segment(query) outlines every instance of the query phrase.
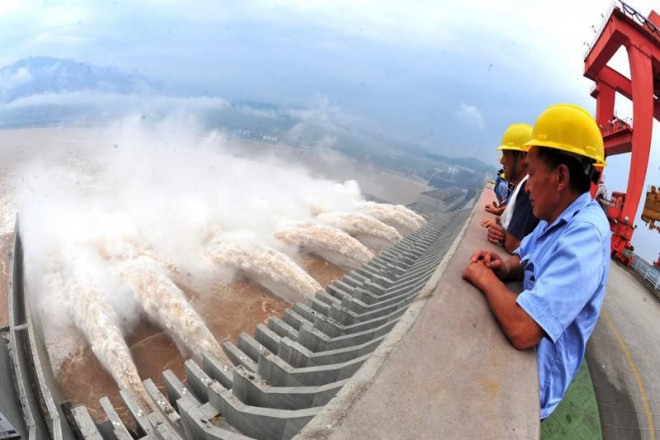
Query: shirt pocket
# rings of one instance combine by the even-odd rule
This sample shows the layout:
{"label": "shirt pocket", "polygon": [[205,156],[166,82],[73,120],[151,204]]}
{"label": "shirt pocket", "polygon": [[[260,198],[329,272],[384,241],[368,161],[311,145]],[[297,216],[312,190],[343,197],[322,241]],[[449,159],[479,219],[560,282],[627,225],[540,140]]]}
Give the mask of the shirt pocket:
{"label": "shirt pocket", "polygon": [[524,265],[524,269],[523,288],[526,290],[532,290],[535,284],[536,279],[535,276],[535,270],[534,263],[528,260],[521,261]]}

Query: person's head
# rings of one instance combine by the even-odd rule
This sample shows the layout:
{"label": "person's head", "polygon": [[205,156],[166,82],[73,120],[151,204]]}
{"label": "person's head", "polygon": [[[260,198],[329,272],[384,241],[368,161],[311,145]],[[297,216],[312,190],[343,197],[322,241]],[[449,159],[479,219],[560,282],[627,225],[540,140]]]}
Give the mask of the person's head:
{"label": "person's head", "polygon": [[507,180],[515,184],[519,182],[525,175],[525,158],[526,154],[523,150],[523,145],[531,139],[532,133],[532,127],[528,124],[511,124],[505,132],[502,138],[502,144],[495,149],[502,152],[502,156],[500,161],[503,166],[505,175]]}
{"label": "person's head", "polygon": [[503,153],[502,164],[504,168],[504,175],[509,182],[516,184],[526,175],[526,158],[527,154],[525,152],[512,150],[504,150]]}
{"label": "person's head", "polygon": [[536,121],[532,138],[524,147],[528,152],[527,159],[527,170],[529,177],[525,190],[529,193],[535,217],[551,222],[555,220],[567,206],[582,194],[590,190],[591,183],[598,182],[599,173],[595,167],[605,167],[602,135],[593,117],[579,107],[566,104],[550,106]]}

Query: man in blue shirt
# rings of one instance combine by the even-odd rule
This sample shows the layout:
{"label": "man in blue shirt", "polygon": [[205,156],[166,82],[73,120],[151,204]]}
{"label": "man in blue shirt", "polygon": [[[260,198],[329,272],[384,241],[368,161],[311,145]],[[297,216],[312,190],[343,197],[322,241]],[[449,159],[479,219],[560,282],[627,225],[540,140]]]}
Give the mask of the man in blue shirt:
{"label": "man in blue shirt", "polygon": [[508,187],[508,182],[504,174],[504,170],[500,169],[497,174],[494,185],[494,191],[496,195],[497,200],[500,205],[506,205],[510,193]]}
{"label": "man in blue shirt", "polygon": [[[474,254],[463,276],[483,292],[493,314],[514,347],[522,350],[536,346],[539,376],[541,419],[548,417],[561,401],[584,357],[587,342],[596,324],[604,298],[610,257],[610,234],[608,222],[601,208],[589,195],[590,184],[597,182],[599,173],[595,167],[605,167],[602,136],[593,118],[580,107],[565,104],[548,107],[535,123],[532,140],[527,143],[528,182],[526,188],[536,217],[541,220],[535,230],[523,240],[513,256],[505,260],[494,252],[480,251]],[[502,280],[523,279],[523,292],[518,295],[508,289]]]}

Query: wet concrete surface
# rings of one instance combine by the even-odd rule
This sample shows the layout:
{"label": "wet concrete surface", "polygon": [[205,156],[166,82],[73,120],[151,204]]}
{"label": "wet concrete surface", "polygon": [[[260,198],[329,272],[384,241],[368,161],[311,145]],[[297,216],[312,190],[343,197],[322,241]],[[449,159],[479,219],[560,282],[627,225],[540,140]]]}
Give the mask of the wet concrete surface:
{"label": "wet concrete surface", "polygon": [[[236,343],[240,332],[253,333],[257,324],[264,323],[272,316],[280,317],[289,304],[275,295],[248,280],[238,280],[228,284],[214,284],[205,289],[188,286],[181,280],[176,281],[195,309],[201,316],[216,339],[221,343],[226,340]],[[107,395],[128,427],[134,426],[113,379],[96,358],[82,335],[75,327],[70,331],[77,333],[80,347],[61,363],[56,375],[64,396],[75,405],[84,404],[98,423],[106,419],[98,400]],[[184,358],[171,338],[157,326],[144,319],[125,337],[142,380],[151,378],[161,391],[166,395],[162,374],[163,370],[170,369],[181,379],[185,381]],[[346,271],[331,264],[307,255],[303,255],[298,258],[298,263],[323,286],[342,277]]]}

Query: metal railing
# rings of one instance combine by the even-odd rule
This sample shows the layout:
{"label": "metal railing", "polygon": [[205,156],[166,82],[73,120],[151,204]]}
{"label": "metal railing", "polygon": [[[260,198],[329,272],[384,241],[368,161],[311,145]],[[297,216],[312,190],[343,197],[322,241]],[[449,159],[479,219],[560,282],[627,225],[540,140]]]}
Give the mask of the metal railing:
{"label": "metal railing", "polygon": [[621,0],[617,0],[622,6],[622,10],[625,14],[634,19],[639,23],[649,32],[655,37],[660,39],[660,29],[653,23],[633,8]]}
{"label": "metal railing", "polygon": [[635,253],[631,266],[631,268],[643,281],[652,290],[656,297],[660,296],[660,269],[647,262]]}
{"label": "metal railing", "polygon": [[595,35],[591,43],[587,45],[587,49],[584,54],[584,58],[585,60],[600,37],[615,7],[619,0],[614,0],[610,5],[607,12],[604,16],[604,18],[601,23],[600,27],[597,30],[592,24],[592,28],[595,33]]}
{"label": "metal railing", "polygon": [[611,4],[598,30],[593,27],[595,34],[594,38],[588,46],[584,56],[585,59],[600,37],[612,13],[615,8],[621,11],[626,15],[636,21],[653,36],[659,40],[660,40],[660,28],[657,26],[628,4],[621,0],[614,0]]}
{"label": "metal railing", "polygon": [[615,117],[612,121],[608,122],[608,123],[605,127],[601,127],[602,132],[605,134],[613,134],[618,132],[627,131],[632,131],[632,122],[633,124],[632,118],[628,117],[629,118],[620,119]]}

